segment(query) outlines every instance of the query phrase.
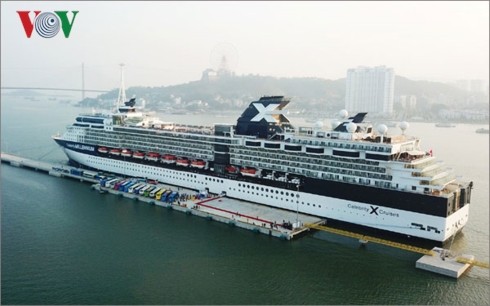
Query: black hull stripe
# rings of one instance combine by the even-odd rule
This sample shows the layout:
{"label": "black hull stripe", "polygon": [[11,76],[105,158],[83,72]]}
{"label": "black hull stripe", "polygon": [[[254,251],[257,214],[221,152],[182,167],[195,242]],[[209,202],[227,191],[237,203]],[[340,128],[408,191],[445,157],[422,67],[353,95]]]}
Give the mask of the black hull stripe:
{"label": "black hull stripe", "polygon": [[[300,191],[317,195],[351,201],[381,206],[429,215],[447,218],[448,204],[448,199],[444,197],[392,190],[333,181],[308,178],[304,178],[304,182],[300,187]],[[207,170],[202,170],[195,168],[187,167],[185,168],[170,164],[164,164],[157,162],[138,160],[105,154],[98,153],[96,146],[89,145],[57,139],[54,139],[59,145],[68,149],[85,154],[127,161],[130,162],[146,164],[158,167],[182,171],[197,173],[263,185],[268,186],[296,191],[297,187],[295,184],[259,178],[243,177],[239,174],[219,175]]]}

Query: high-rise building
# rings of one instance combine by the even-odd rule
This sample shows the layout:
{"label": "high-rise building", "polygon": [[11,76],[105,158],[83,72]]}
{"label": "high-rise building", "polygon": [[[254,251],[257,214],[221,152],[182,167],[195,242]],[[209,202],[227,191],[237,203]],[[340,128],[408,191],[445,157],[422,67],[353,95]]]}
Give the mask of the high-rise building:
{"label": "high-rise building", "polygon": [[394,72],[393,68],[388,68],[384,66],[368,67],[358,66],[360,67],[348,69],[346,81],[346,94],[345,107],[350,112],[366,112],[383,114],[387,115],[392,114],[393,110],[394,90]]}
{"label": "high-rise building", "polygon": [[399,101],[403,109],[406,110],[412,111],[415,110],[417,101],[417,99],[415,95],[403,95],[399,96]]}
{"label": "high-rise building", "polygon": [[454,83],[458,88],[469,92],[480,92],[485,93],[485,81],[481,79],[461,79],[463,80],[458,80]]}

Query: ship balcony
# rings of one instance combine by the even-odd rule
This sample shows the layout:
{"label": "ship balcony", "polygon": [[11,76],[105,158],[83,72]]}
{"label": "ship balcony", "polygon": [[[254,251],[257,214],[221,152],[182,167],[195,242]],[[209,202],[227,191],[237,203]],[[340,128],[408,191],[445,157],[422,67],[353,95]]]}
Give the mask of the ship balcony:
{"label": "ship balcony", "polygon": [[430,185],[435,186],[444,186],[451,183],[452,181],[453,183],[456,179],[455,175],[451,173],[446,173],[448,174],[444,176],[430,181]]}
{"label": "ship balcony", "polygon": [[417,177],[433,178],[434,177],[437,175],[446,171],[446,169],[439,166],[435,168],[434,167],[430,167],[434,169],[427,171],[420,171],[412,172],[412,176]]}
{"label": "ship balcony", "polygon": [[422,172],[430,171],[434,169],[441,168],[444,164],[444,162],[442,161],[437,161],[433,160],[433,163],[431,163],[427,165],[423,168],[419,168],[421,173]]}
{"label": "ship balcony", "polygon": [[412,161],[408,163],[407,163],[403,166],[408,169],[423,169],[428,166],[433,164],[435,162],[435,158],[434,157],[426,156],[422,158],[421,158],[418,160]]}

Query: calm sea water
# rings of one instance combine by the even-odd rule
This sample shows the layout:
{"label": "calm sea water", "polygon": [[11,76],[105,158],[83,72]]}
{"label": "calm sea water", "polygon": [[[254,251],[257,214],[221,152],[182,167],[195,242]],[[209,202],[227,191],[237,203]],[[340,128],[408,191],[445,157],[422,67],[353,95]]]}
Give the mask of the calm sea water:
{"label": "calm sea water", "polygon": [[[415,262],[421,255],[373,244],[360,249],[357,241],[322,232],[312,233],[295,241],[284,241],[161,208],[110,195],[102,195],[90,189],[89,185],[72,180],[55,178],[42,173],[1,164],[1,304],[465,304],[488,304],[490,293],[489,271],[475,267],[458,280],[415,269]],[[474,254],[478,260],[489,262],[489,136],[474,133],[480,125],[459,125],[455,128],[436,128],[430,123],[412,123],[407,133],[422,136],[424,149],[432,149],[435,155],[454,168],[458,174],[474,181],[474,186],[470,220],[463,233],[455,239],[451,249],[456,253]],[[1,99],[1,136],[2,150],[23,156],[48,161],[65,162],[66,158],[50,137],[63,130],[81,110],[43,97],[38,101],[3,95]],[[175,116],[165,116],[168,121],[199,123],[232,122],[237,118],[205,116]]]}

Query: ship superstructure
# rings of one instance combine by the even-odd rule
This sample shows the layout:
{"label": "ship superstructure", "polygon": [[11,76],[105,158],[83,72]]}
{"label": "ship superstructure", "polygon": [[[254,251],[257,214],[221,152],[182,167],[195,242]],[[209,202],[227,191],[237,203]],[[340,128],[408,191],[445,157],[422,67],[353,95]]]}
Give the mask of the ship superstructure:
{"label": "ship superstructure", "polygon": [[[458,181],[452,171],[448,169],[429,152],[421,151],[419,138],[405,135],[386,136],[386,126],[375,127],[365,122],[366,112],[350,117],[344,112],[343,120],[329,130],[325,130],[319,126],[294,128],[286,116],[285,108],[290,101],[282,96],[269,96],[250,103],[235,124],[219,124],[209,127],[165,122],[138,111],[132,99],[112,114],[80,115],[62,136],[53,137],[72,162],[96,169],[131,176],[141,177],[193,189],[225,194],[230,197],[309,214],[361,226],[444,243],[463,228],[468,219],[472,182]],[[408,125],[400,124],[403,133]]]}

